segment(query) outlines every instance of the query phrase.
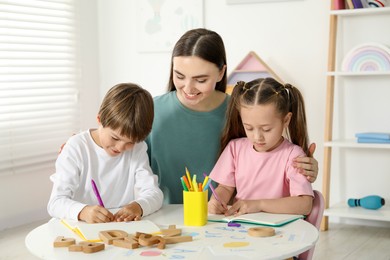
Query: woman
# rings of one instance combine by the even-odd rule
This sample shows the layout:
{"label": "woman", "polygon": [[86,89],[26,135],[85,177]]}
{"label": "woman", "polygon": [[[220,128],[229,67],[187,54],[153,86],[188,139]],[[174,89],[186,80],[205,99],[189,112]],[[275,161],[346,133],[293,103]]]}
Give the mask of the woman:
{"label": "woman", "polygon": [[[227,70],[225,48],[222,38],[215,32],[202,28],[187,31],[176,44],[172,54],[170,76],[168,86],[168,93],[154,98],[155,119],[153,123],[152,131],[146,141],[148,145],[148,152],[153,172],[159,176],[160,186],[164,193],[164,203],[178,204],[182,203],[182,187],[179,178],[184,175],[186,166],[192,175],[202,176],[204,173],[209,174],[216,162],[220,149],[220,142],[221,134],[225,121],[225,115],[230,97],[225,93],[227,81],[226,70]],[[308,177],[309,181],[314,182],[318,173],[318,163],[314,158],[306,157],[296,158],[296,167],[300,168],[300,172]],[[316,147],[312,144],[310,148],[311,157]],[[198,178],[199,182],[204,178]]]}

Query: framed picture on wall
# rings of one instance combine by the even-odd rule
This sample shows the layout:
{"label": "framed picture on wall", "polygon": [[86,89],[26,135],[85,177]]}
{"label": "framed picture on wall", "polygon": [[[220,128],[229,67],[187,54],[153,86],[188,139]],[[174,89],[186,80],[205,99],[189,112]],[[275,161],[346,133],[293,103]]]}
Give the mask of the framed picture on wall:
{"label": "framed picture on wall", "polygon": [[167,1],[163,0],[157,0],[153,1],[136,1],[137,15],[137,38],[138,44],[136,49],[140,52],[169,52],[173,50],[174,45],[181,35],[188,30],[195,28],[203,27],[203,0],[198,1],[186,0],[171,0]]}

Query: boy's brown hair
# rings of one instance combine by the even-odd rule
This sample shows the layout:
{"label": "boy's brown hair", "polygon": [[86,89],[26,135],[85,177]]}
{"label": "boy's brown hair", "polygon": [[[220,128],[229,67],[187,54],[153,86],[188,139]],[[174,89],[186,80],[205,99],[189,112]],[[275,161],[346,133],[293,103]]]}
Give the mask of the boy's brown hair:
{"label": "boy's brown hair", "polygon": [[133,83],[120,83],[110,89],[105,96],[99,110],[100,121],[103,127],[108,127],[114,130],[119,130],[120,135],[127,137],[136,143],[145,140],[152,128],[154,113],[153,99],[151,95],[148,91]]}

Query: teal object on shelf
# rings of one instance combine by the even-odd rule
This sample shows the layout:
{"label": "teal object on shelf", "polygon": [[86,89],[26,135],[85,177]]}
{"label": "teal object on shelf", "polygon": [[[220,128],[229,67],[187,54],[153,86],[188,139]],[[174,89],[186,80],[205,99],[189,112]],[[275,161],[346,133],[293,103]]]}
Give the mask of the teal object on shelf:
{"label": "teal object on shelf", "polygon": [[369,209],[375,210],[380,208],[384,205],[385,205],[385,199],[377,195],[370,195],[359,199],[353,199],[355,198],[348,199],[348,205],[351,207],[356,207],[360,206],[364,208]]}

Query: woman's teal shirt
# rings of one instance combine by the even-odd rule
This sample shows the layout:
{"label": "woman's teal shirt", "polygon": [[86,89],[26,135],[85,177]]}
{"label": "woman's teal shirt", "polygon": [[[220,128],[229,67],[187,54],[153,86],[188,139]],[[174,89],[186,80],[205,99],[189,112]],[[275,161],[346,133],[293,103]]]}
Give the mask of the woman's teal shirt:
{"label": "woman's teal shirt", "polygon": [[153,171],[159,178],[160,187],[164,193],[164,202],[172,204],[182,204],[183,190],[180,179],[185,173],[185,167],[187,167],[192,176],[196,173],[198,182],[203,182],[204,178],[203,173],[209,174],[216,163],[220,147],[220,139],[225,120],[225,116],[229,98],[228,94],[220,106],[213,110],[208,112],[199,112],[191,110],[183,106],[178,99],[175,90],[154,98],[154,120],[152,130],[146,141],[148,145],[148,152],[151,166]]}

